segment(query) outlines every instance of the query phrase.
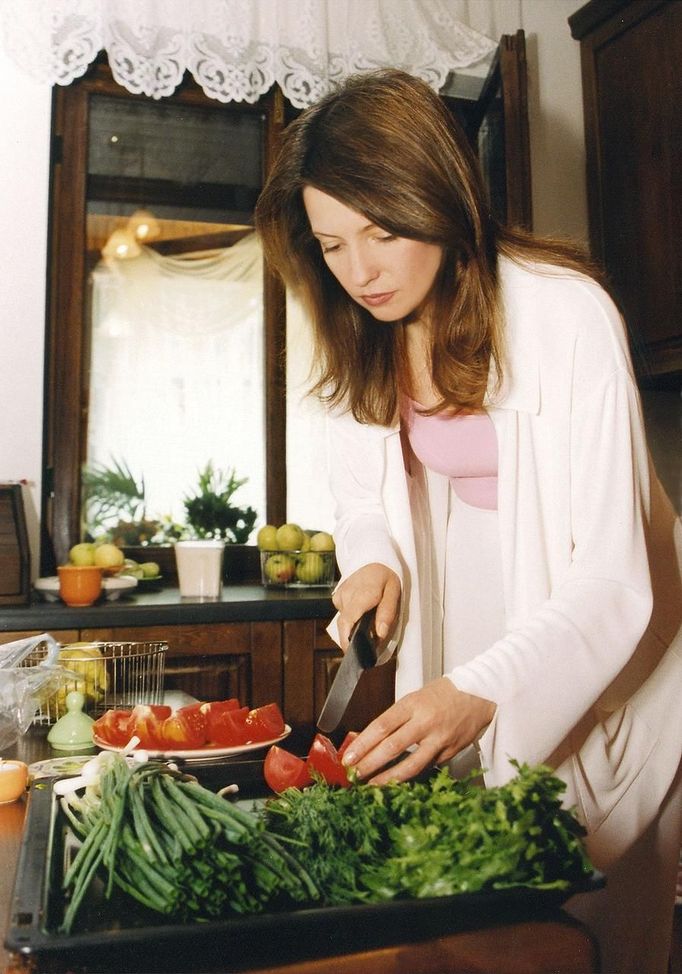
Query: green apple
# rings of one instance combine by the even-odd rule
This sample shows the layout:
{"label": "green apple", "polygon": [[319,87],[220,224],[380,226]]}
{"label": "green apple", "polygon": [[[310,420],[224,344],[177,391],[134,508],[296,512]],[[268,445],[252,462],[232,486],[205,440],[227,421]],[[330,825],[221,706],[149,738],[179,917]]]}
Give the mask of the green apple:
{"label": "green apple", "polygon": [[335,551],[335,544],[332,535],[321,530],[312,536],[310,546],[311,551],[320,552]]}
{"label": "green apple", "polygon": [[317,552],[309,551],[301,556],[296,567],[296,576],[299,581],[308,584],[319,582],[325,576],[325,560],[323,556]]}
{"label": "green apple", "polygon": [[257,547],[262,551],[275,551],[279,549],[277,541],[277,527],[270,524],[266,524],[257,532]]}
{"label": "green apple", "polygon": [[266,561],[264,567],[264,571],[267,578],[271,581],[280,584],[284,584],[290,581],[295,577],[296,571],[296,565],[293,559],[284,553],[271,555]]}
{"label": "green apple", "polygon": [[95,564],[94,556],[96,547],[94,543],[88,542],[83,542],[75,545],[69,550],[69,560],[73,565],[87,566],[91,566]]}
{"label": "green apple", "polygon": [[123,566],[125,558],[122,550],[117,546],[111,543],[104,543],[95,547],[94,554],[94,564],[99,567],[104,568],[118,568]]}
{"label": "green apple", "polygon": [[286,523],[277,528],[276,535],[277,545],[280,550],[287,551],[296,551],[301,550],[304,540],[304,533],[299,525],[292,523]]}
{"label": "green apple", "polygon": [[144,578],[154,578],[160,575],[160,567],[158,563],[151,561],[140,564],[140,568]]}

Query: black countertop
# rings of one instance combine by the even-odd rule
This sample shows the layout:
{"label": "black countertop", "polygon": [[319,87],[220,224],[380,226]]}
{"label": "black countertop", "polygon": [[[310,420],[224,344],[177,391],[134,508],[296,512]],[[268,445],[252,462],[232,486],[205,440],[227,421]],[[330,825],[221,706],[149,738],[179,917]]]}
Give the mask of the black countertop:
{"label": "black countertop", "polygon": [[139,592],[121,597],[115,601],[101,601],[88,608],[71,608],[60,602],[47,602],[35,594],[31,604],[19,606],[0,606],[0,632],[32,630],[43,631],[63,629],[78,629],[236,622],[254,622],[299,619],[329,619],[334,611],[329,588],[274,589],[257,584],[224,585],[220,600],[207,600],[182,598],[177,587],[164,587],[156,591]]}

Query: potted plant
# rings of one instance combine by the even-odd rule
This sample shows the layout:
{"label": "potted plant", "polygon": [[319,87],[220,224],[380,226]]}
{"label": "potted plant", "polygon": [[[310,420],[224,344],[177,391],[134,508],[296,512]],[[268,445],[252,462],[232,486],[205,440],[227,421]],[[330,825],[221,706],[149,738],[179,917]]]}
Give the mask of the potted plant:
{"label": "potted plant", "polygon": [[198,488],[194,494],[184,498],[187,525],[196,537],[221,539],[225,541],[224,574],[226,578],[243,578],[251,576],[255,579],[258,575],[257,549],[249,547],[247,543],[258,515],[250,505],[241,507],[234,504],[232,499],[237,490],[246,483],[247,479],[238,479],[234,468],[224,471],[215,468],[210,460],[199,474]]}

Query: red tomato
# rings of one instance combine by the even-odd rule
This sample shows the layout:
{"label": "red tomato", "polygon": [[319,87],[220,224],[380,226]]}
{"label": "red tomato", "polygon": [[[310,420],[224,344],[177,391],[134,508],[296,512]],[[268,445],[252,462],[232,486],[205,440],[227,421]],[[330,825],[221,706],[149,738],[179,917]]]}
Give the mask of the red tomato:
{"label": "red tomato", "polygon": [[123,747],[127,744],[130,738],[127,727],[132,711],[110,709],[94,722],[92,730],[95,735],[112,746]]}
{"label": "red tomato", "polygon": [[267,784],[274,792],[280,792],[290,787],[304,788],[312,782],[307,766],[306,761],[273,744],[269,749],[264,762],[264,776]]}
{"label": "red tomato", "polygon": [[225,711],[240,709],[240,703],[236,697],[221,701],[204,702],[199,706],[206,719],[206,736],[208,741],[212,741],[214,736],[214,726],[219,720],[221,714]]}
{"label": "red tomato", "polygon": [[266,741],[275,739],[285,732],[285,724],[281,711],[277,703],[272,703],[250,710],[246,722],[249,729],[249,739],[253,741]]}
{"label": "red tomato", "polygon": [[340,759],[341,759],[351,743],[359,736],[359,732],[353,731],[348,731],[341,744],[338,749],[338,755]]}
{"label": "red tomato", "polygon": [[208,743],[225,747],[236,747],[247,743],[250,739],[250,733],[245,721],[250,710],[246,707],[236,709],[226,709],[214,716],[213,720],[208,723]]}
{"label": "red tomato", "polygon": [[321,733],[316,733],[307,757],[307,764],[309,769],[317,771],[328,784],[346,787],[350,785],[345,767],[341,763],[338,752],[330,739]]}
{"label": "red tomato", "polygon": [[182,749],[198,748],[207,743],[206,728],[207,724],[205,715],[201,711],[200,704],[180,708],[160,723],[159,732],[160,738],[164,745],[170,745]]}
{"label": "red tomato", "polygon": [[137,705],[133,708],[127,723],[128,740],[134,735],[138,736],[140,740],[139,747],[145,749],[157,749],[161,746],[160,729],[162,722],[171,715],[171,707],[163,705]]}

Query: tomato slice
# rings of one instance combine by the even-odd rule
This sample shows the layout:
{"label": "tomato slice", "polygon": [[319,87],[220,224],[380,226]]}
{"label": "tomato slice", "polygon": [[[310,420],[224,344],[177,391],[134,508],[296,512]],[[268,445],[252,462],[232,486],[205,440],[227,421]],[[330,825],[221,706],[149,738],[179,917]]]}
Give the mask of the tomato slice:
{"label": "tomato slice", "polygon": [[250,739],[250,732],[245,721],[249,712],[248,706],[237,709],[225,709],[214,715],[213,719],[208,722],[207,731],[208,743],[224,747],[236,747],[247,743]]}
{"label": "tomato slice", "polygon": [[309,772],[306,761],[273,744],[269,749],[264,762],[264,776],[267,784],[274,792],[281,792],[290,787],[303,788],[312,783],[312,779]]}
{"label": "tomato slice", "polygon": [[345,787],[350,787],[346,769],[342,764],[337,750],[332,741],[322,733],[316,733],[307,757],[308,768],[319,773],[327,784]]}
{"label": "tomato slice", "polygon": [[273,740],[285,732],[285,723],[279,706],[275,703],[270,703],[250,710],[246,722],[249,729],[250,740],[255,742]]}
{"label": "tomato slice", "polygon": [[162,745],[160,730],[162,722],[171,715],[171,707],[163,705],[136,705],[131,712],[126,726],[127,728],[128,740],[134,735],[138,736],[140,740],[139,747],[145,749],[157,749]]}
{"label": "tomato slice", "polygon": [[221,714],[225,711],[240,709],[240,701],[236,698],[230,698],[225,700],[205,702],[199,706],[206,719],[206,737],[208,741],[212,741],[214,736],[214,726],[219,720]]}
{"label": "tomato slice", "polygon": [[94,722],[92,729],[94,735],[111,745],[117,747],[124,747],[128,742],[130,738],[128,731],[128,722],[131,716],[131,711],[110,709]]}
{"label": "tomato slice", "polygon": [[341,760],[345,752],[348,748],[351,743],[359,736],[359,732],[353,731],[348,731],[338,749],[338,755]]}
{"label": "tomato slice", "polygon": [[180,708],[160,723],[159,734],[162,744],[173,746],[179,749],[187,749],[198,748],[207,743],[207,720],[200,708],[200,704]]}

